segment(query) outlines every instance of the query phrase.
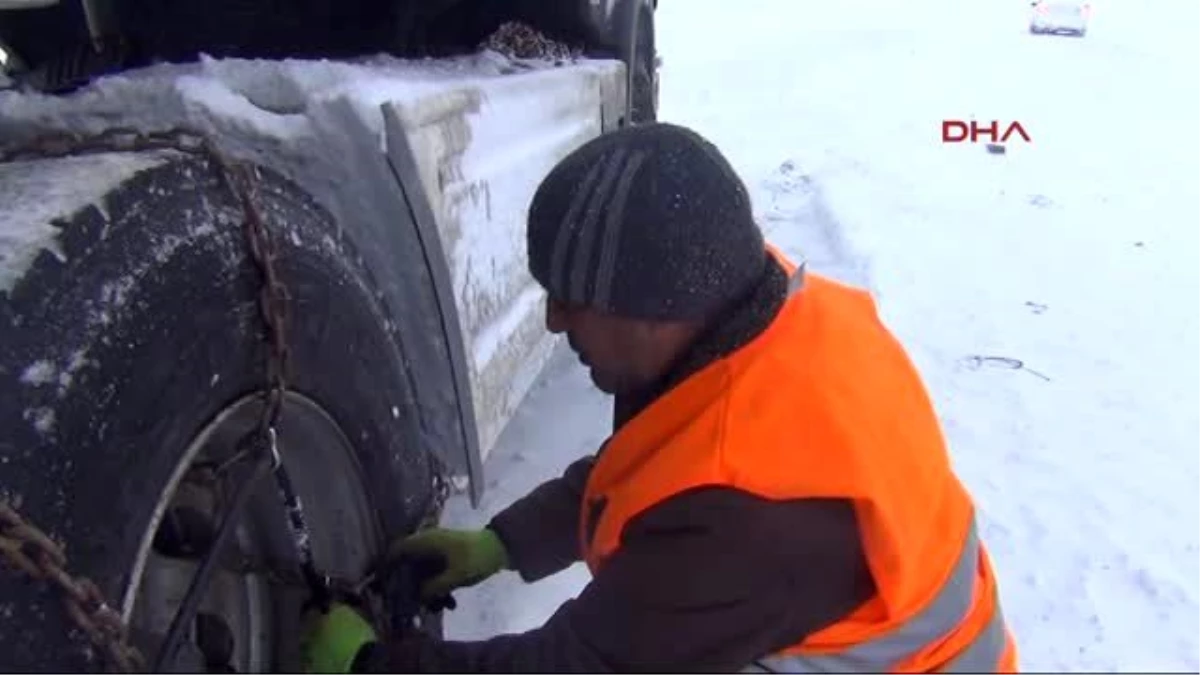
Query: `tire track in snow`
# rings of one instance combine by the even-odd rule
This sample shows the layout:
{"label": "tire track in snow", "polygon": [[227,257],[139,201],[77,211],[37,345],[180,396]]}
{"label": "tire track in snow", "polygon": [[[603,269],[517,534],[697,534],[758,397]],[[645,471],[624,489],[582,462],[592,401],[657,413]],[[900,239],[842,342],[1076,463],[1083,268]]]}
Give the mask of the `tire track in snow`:
{"label": "tire track in snow", "polygon": [[762,182],[756,195],[760,211],[758,220],[768,242],[778,247],[796,263],[806,262],[809,270],[858,287],[871,288],[870,271],[865,257],[854,251],[843,235],[842,227],[827,206],[819,186],[815,179],[801,170],[794,160],[789,159],[781,163],[774,173]]}

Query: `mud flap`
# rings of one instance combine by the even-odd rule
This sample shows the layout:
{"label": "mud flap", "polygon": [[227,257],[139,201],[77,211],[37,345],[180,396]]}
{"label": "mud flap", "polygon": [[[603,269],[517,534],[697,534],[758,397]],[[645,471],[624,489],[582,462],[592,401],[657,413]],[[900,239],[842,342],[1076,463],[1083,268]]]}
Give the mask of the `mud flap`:
{"label": "mud flap", "polygon": [[417,164],[402,121],[391,106],[383,105],[388,162],[402,189],[424,256],[424,260],[433,283],[441,324],[450,360],[459,416],[463,435],[458,470],[465,469],[469,483],[469,494],[473,507],[478,507],[484,487],[481,458],[467,357],[461,337],[462,331],[454,298],[451,275],[438,231],[433,209],[424,190]]}

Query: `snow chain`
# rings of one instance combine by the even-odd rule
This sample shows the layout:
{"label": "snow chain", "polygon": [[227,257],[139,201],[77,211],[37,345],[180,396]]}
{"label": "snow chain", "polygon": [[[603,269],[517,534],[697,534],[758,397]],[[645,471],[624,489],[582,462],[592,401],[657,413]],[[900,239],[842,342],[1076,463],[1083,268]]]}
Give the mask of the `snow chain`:
{"label": "snow chain", "polygon": [[[171,150],[211,159],[218,167],[221,177],[242,208],[244,230],[251,257],[262,279],[258,305],[268,335],[267,382],[263,392],[265,402],[257,430],[265,436],[274,432],[288,385],[290,354],[286,333],[289,317],[289,295],[274,266],[276,251],[254,200],[254,180],[243,165],[230,161],[205,136],[185,130],[146,133],[125,129],[113,129],[97,135],[83,137],[64,134],[45,137],[18,148],[0,148],[0,163],[23,160],[52,158],[104,152],[137,152]],[[39,528],[22,518],[13,504],[0,501],[0,554],[10,566],[39,581],[50,581],[62,592],[68,616],[105,655],[111,668],[119,672],[138,672],[145,668],[145,658],[129,641],[128,630],[119,614],[104,600],[97,584],[85,577],[74,577],[66,571],[68,561],[65,551]],[[299,502],[287,506],[299,516]]]}
{"label": "snow chain", "polygon": [[106,603],[97,585],[86,577],[72,577],[65,569],[67,558],[62,548],[39,529],[25,521],[9,504],[0,501],[0,551],[8,565],[36,580],[52,582],[61,592],[67,612],[72,620],[105,655],[112,666],[120,672],[138,672],[145,666],[145,660],[137,649],[129,644],[126,627],[120,615]]}

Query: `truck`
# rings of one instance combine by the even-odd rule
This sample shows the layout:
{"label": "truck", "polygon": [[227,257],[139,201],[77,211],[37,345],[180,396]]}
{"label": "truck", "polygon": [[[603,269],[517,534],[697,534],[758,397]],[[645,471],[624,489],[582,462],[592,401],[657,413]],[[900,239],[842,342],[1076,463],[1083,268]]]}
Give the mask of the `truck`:
{"label": "truck", "polygon": [[412,602],[413,574],[380,566],[389,542],[436,521],[448,495],[463,490],[477,503],[487,484],[482,462],[556,345],[543,326],[544,296],[527,272],[524,230],[527,206],[541,179],[560,158],[595,136],[657,117],[654,0],[0,0],[0,671],[296,672],[302,613],[337,600],[354,603],[389,631],[440,631],[440,614]]}

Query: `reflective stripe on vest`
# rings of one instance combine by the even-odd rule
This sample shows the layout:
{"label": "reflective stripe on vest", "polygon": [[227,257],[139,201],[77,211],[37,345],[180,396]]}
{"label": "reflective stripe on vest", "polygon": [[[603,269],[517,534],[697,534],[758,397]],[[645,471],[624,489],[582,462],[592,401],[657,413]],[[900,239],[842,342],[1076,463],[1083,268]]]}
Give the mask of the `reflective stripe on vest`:
{"label": "reflective stripe on vest", "polygon": [[[921,611],[891,632],[863,642],[838,653],[781,655],[764,658],[757,664],[768,672],[811,673],[856,672],[885,672],[893,670],[897,664],[907,661],[928,645],[938,641],[961,625],[971,610],[981,552],[976,527],[972,524],[961,554],[951,574],[936,597]],[[994,672],[1001,660],[1006,644],[1006,629],[997,603],[987,626],[968,647],[938,672]]]}

